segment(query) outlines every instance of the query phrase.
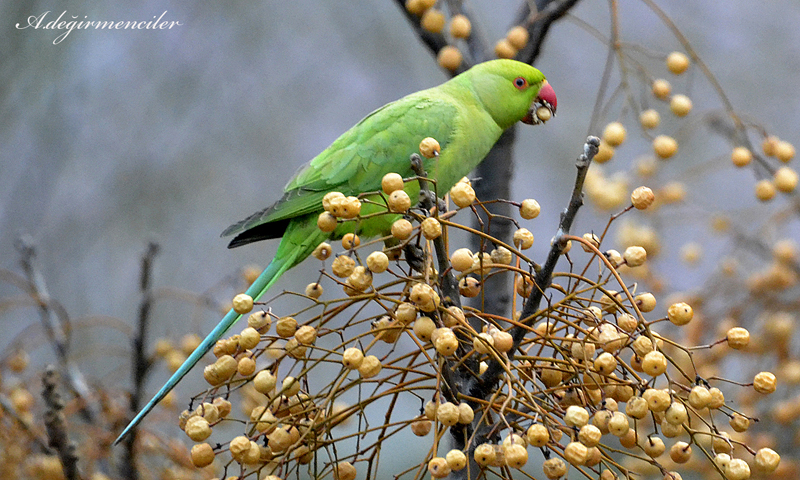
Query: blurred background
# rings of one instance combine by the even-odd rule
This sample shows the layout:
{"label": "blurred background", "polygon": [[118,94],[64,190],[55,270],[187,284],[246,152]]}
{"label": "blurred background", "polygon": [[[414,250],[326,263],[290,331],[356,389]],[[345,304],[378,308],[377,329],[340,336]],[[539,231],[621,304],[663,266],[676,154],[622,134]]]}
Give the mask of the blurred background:
{"label": "blurred background", "polygon": [[[0,146],[0,267],[18,271],[15,238],[29,233],[37,244],[42,271],[51,293],[77,322],[93,315],[111,316],[132,324],[136,316],[140,256],[152,239],[161,245],[153,276],[154,286],[172,286],[191,292],[207,292],[247,263],[266,266],[278,243],[270,241],[230,251],[219,234],[226,226],[275,201],[292,173],[370,111],[402,96],[448,79],[413,32],[396,4],[390,1],[176,2],[158,0],[126,5],[107,1],[7,2],[0,5]],[[672,1],[658,1],[714,74],[737,110],[782,138],[799,140],[800,3],[793,0],[762,2]],[[558,116],[544,127],[519,128],[514,198],[537,198],[543,215],[529,226],[537,237],[533,258],[543,255],[573,183],[574,161],[588,132],[608,46],[583,27],[584,22],[608,37],[610,19],[608,2],[584,1],[552,28],[536,66],[546,74],[559,96]],[[752,196],[752,172],[728,167],[726,141],[690,125],[674,129],[677,139],[695,142],[669,163],[672,177],[690,184],[686,205],[671,214],[680,217],[690,209],[743,211],[755,219],[760,207]],[[652,76],[667,76],[662,56],[682,46],[642,1],[618,1],[622,39],[654,53]],[[74,340],[83,355],[109,356],[90,373],[112,388],[128,386],[126,337],[110,330],[83,328]],[[51,21],[63,11],[89,20],[146,21],[160,15],[183,24],[170,30],[74,30],[57,46],[52,41],[64,31],[19,29],[14,26],[46,11]],[[152,336],[207,333],[218,321],[213,314],[193,318],[178,303],[161,306]],[[471,1],[476,26],[492,43],[506,34],[520,1]],[[673,83],[674,89],[691,94],[697,111],[720,111],[720,101],[696,69]],[[662,264],[674,290],[692,288],[713,265],[710,260],[691,269]],[[618,151],[609,170],[628,168],[650,143],[636,129],[628,129],[633,142]],[[3,349],[38,317],[24,313],[0,316]],[[664,239],[664,249],[678,251],[682,243],[708,234],[688,216],[681,230]],[[303,289],[319,265],[313,263],[282,279],[277,289]],[[609,213],[593,213],[590,206],[578,217],[578,232],[603,229]],[[620,108],[605,111],[599,126],[616,119]],[[39,346],[36,361],[50,361],[51,349]],[[8,284],[0,284],[2,296],[20,293]],[[151,382],[151,389],[167,375],[162,368]]]}

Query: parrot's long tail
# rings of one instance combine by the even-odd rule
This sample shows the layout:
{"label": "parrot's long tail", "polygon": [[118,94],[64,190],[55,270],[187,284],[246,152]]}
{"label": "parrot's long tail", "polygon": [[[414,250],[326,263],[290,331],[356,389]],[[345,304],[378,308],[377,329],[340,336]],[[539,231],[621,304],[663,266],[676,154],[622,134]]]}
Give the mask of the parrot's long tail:
{"label": "parrot's long tail", "polygon": [[[115,445],[121,441],[177,384],[202,358],[242,315],[237,314],[234,310],[230,310],[219,323],[207,336],[167,381],[148,403],[139,411],[114,442]],[[275,258],[246,291],[255,301],[262,296],[284,272],[306,257],[297,258],[304,253],[302,249],[294,249],[285,256],[280,255],[280,248]]]}

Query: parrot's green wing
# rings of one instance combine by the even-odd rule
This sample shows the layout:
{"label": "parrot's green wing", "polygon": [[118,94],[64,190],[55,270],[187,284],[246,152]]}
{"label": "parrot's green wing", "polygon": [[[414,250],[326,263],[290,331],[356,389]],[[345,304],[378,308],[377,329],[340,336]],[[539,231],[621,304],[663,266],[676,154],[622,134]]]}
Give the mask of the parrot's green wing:
{"label": "parrot's green wing", "polygon": [[426,90],[389,104],[373,112],[345,133],[298,172],[285,188],[285,194],[277,203],[231,226],[223,232],[223,236],[240,233],[228,246],[233,247],[263,239],[282,236],[289,219],[322,211],[322,197],[330,191],[338,191],[346,195],[357,195],[367,191],[380,189],[380,180],[386,173],[396,172],[405,177],[412,176],[409,159],[410,154],[418,151],[419,142],[426,137],[435,137],[445,151],[457,129],[458,108],[447,96],[432,97]]}

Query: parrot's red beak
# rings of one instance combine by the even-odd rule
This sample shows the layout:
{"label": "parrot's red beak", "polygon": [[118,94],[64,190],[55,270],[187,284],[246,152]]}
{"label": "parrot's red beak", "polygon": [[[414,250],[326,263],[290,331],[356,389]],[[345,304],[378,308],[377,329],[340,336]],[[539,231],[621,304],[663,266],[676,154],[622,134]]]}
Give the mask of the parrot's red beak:
{"label": "parrot's red beak", "polygon": [[555,116],[557,108],[557,99],[554,90],[550,84],[545,80],[541,88],[537,97],[531,105],[527,115],[522,120],[523,123],[534,125],[548,121],[553,116]]}

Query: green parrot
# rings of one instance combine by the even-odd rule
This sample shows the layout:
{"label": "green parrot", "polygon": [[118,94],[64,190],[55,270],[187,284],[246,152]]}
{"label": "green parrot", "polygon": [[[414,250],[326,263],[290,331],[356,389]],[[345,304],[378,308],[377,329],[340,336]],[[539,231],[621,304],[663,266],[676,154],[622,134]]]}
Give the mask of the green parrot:
{"label": "green parrot", "polygon": [[[442,147],[439,156],[423,161],[429,177],[436,179],[439,193],[445,192],[481,162],[504,131],[519,121],[533,125],[545,121],[536,114],[537,108],[546,107],[552,115],[557,105],[555,93],[540,71],[522,62],[500,59],[479,64],[439,86],[411,94],[374,111],[342,135],[294,176],[285,187],[283,197],[274,204],[227,228],[222,236],[237,234],[229,244],[231,248],[266,239],[281,238],[276,254],[268,266],[245,292],[257,301],[285,272],[306,259],[321,242],[333,238],[340,238],[358,223],[358,234],[364,237],[387,235],[396,215],[381,215],[358,222],[343,222],[330,234],[317,228],[318,215],[323,211],[322,198],[327,192],[338,191],[347,196],[380,190],[382,176],[393,171],[406,178],[413,176],[409,156],[417,151],[422,138],[434,137]],[[120,434],[117,443],[152,410],[216,343],[241,316],[231,309],[227,314]],[[405,188],[411,199],[418,198],[419,182],[407,182]],[[365,201],[362,205],[362,216],[378,211],[381,207]]]}

